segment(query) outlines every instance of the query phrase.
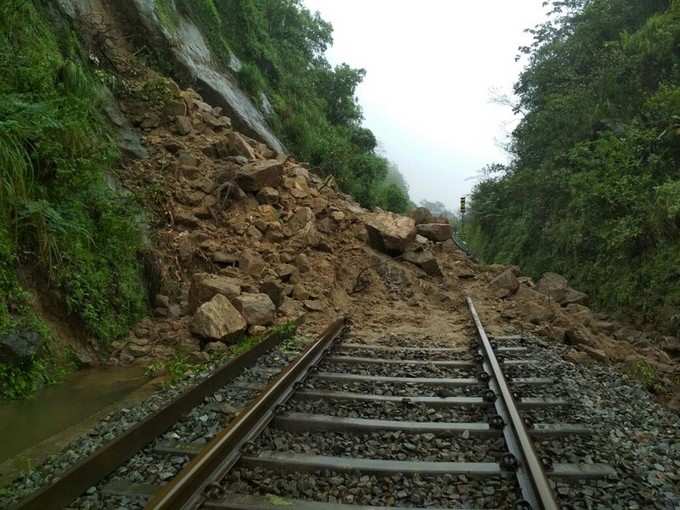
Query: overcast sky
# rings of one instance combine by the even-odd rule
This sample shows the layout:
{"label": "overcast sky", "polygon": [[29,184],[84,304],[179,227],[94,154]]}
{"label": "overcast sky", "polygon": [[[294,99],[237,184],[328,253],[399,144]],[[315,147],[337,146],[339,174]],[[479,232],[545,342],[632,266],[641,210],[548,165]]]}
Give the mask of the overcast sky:
{"label": "overcast sky", "polygon": [[416,202],[425,199],[444,202],[450,210],[456,210],[460,195],[469,193],[481,168],[491,162],[507,160],[505,154],[497,145],[515,121],[509,108],[490,103],[492,89],[510,93],[523,64],[514,61],[519,46],[531,40],[524,30],[544,20],[545,11],[540,0],[303,0],[310,10],[318,12],[334,26],[334,45],[327,55],[332,64],[347,63],[367,70],[367,75],[358,92],[367,127],[373,130],[387,158],[397,163],[409,184],[411,197]]}

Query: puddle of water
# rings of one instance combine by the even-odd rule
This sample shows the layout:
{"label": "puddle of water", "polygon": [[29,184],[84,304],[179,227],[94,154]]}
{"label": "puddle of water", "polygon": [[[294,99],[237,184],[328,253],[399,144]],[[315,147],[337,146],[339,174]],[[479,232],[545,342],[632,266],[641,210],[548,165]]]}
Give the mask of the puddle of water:
{"label": "puddle of water", "polygon": [[14,456],[44,440],[82,421],[108,406],[125,398],[148,381],[141,367],[126,368],[94,369],[80,371],[70,376],[61,384],[46,388],[32,399],[14,402],[0,402],[0,463]]}

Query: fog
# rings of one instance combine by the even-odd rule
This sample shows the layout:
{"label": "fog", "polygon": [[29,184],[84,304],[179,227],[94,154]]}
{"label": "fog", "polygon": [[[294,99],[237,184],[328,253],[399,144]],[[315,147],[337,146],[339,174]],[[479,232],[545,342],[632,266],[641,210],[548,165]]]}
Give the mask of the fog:
{"label": "fog", "polygon": [[441,0],[303,0],[310,10],[318,12],[334,26],[334,44],[327,56],[332,64],[347,63],[367,70],[367,76],[357,92],[365,117],[365,125],[374,131],[384,155],[398,165],[409,185],[411,197],[415,202],[425,199],[444,202],[450,210],[456,210],[460,196],[469,193],[484,166],[489,163],[507,161],[507,155],[501,147],[517,121],[510,108],[492,103],[490,98],[498,93],[510,94],[524,63],[514,61],[520,45],[530,43],[530,36],[523,31],[542,21],[546,15],[541,0],[493,0],[483,1]]}

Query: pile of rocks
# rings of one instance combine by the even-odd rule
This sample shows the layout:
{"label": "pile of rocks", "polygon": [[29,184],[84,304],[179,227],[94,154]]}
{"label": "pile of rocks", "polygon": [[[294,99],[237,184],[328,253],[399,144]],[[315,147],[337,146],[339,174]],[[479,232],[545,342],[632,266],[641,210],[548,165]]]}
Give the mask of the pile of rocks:
{"label": "pile of rocks", "polygon": [[437,259],[432,250],[432,244],[445,243],[453,244],[452,238],[453,230],[448,220],[439,218],[436,223],[427,209],[418,208],[408,217],[381,211],[371,214],[366,221],[369,242],[372,247],[389,255],[396,256],[418,267],[431,276],[443,278],[444,274]]}

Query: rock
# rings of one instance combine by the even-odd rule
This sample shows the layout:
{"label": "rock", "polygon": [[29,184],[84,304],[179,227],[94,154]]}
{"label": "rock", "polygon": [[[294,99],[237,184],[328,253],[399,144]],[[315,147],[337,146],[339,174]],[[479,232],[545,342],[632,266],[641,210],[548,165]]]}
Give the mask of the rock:
{"label": "rock", "polygon": [[160,118],[157,114],[153,113],[146,113],[141,123],[141,127],[148,130],[157,128],[160,124]]}
{"label": "rock", "polygon": [[239,267],[243,272],[257,277],[262,273],[266,264],[263,258],[257,253],[250,250],[245,250],[240,254],[239,261]]}
{"label": "rock", "polygon": [[285,299],[286,293],[286,287],[283,283],[278,280],[267,280],[260,285],[260,291],[265,294],[267,294],[276,307],[280,307]]}
{"label": "rock", "polygon": [[276,307],[268,295],[263,293],[257,294],[243,294],[233,299],[234,305],[241,313],[249,325],[259,325],[264,326],[271,325],[275,320]]}
{"label": "rock", "polygon": [[535,288],[537,286],[531,277],[523,276],[519,276],[518,279],[520,283],[531,289]]}
{"label": "rock", "polygon": [[252,162],[242,167],[236,176],[236,181],[243,190],[249,192],[257,192],[265,187],[277,187],[281,184],[282,174],[283,162],[279,160],[265,160]]}
{"label": "rock", "polygon": [[247,233],[249,237],[255,240],[260,240],[264,237],[262,233],[255,225],[251,225],[248,230]]}
{"label": "rock", "polygon": [[163,109],[164,115],[168,118],[185,117],[187,114],[187,110],[186,103],[181,99],[177,99],[175,100],[171,100],[166,103]]}
{"label": "rock", "polygon": [[271,187],[266,186],[257,193],[257,199],[259,203],[273,205],[278,203],[280,199],[279,193],[276,189]]}
{"label": "rock", "polygon": [[225,296],[218,294],[209,301],[203,304],[199,307],[194,315],[190,324],[190,331],[200,337],[208,339],[226,341],[230,340],[242,334],[247,329],[247,323],[243,316],[239,312]]}
{"label": "rock", "polygon": [[416,225],[432,223],[433,216],[429,209],[422,207],[417,207],[409,212],[409,216],[414,219]]}
{"label": "rock", "polygon": [[564,354],[564,359],[575,364],[582,364],[586,363],[591,360],[586,352],[574,350],[573,349]]}
{"label": "rock", "polygon": [[568,281],[564,277],[560,275],[555,273],[548,272],[543,274],[536,286],[536,290],[541,293],[546,295],[550,295],[553,291],[565,289],[568,287]]}
{"label": "rock", "polygon": [[286,237],[283,231],[282,225],[278,222],[270,222],[272,223],[267,223],[267,227],[265,235],[265,239],[270,242],[277,243],[283,241]]}
{"label": "rock", "polygon": [[175,130],[177,134],[181,136],[185,136],[191,133],[193,129],[193,126],[190,118],[186,116],[177,116],[175,119]]}
{"label": "rock", "polygon": [[591,347],[586,345],[582,347],[583,351],[589,355],[593,359],[600,362],[609,362],[609,357],[603,350]]}
{"label": "rock", "polygon": [[205,273],[198,273],[193,275],[188,297],[190,313],[193,313],[202,304],[212,299],[215,295],[220,294],[230,299],[238,296],[241,292],[241,283],[238,279]]}
{"label": "rock", "polygon": [[292,294],[293,298],[300,301],[308,300],[312,295],[303,284],[298,283],[293,287]]}
{"label": "rock", "polygon": [[181,210],[179,209],[175,211],[174,216],[173,216],[175,224],[191,228],[199,227],[201,221],[194,215],[192,211]]}
{"label": "rock", "polygon": [[311,266],[308,257],[303,253],[301,253],[296,256],[295,261],[295,265],[302,274],[311,270]]}
{"label": "rock", "polygon": [[319,249],[319,245],[322,243],[322,239],[321,235],[315,226],[314,222],[309,222],[300,230],[297,233],[293,239],[297,244],[298,246]]}
{"label": "rock", "polygon": [[582,305],[588,303],[589,298],[587,294],[568,287],[561,292],[557,292],[557,296],[553,296],[561,305],[576,304],[580,304]]}
{"label": "rock", "polygon": [[331,212],[330,216],[334,221],[339,223],[345,220],[347,215],[343,212],[338,210],[335,210]]}
{"label": "rock", "polygon": [[375,249],[391,255],[399,255],[405,252],[407,248],[413,241],[416,235],[416,228],[415,221],[411,218],[388,212],[374,213],[365,223],[369,244]]}
{"label": "rock", "polygon": [[549,297],[556,302],[562,305],[577,304],[586,304],[588,301],[588,295],[572,288],[568,286],[568,282],[565,278],[558,274],[548,272],[543,275],[536,285],[536,290]]}
{"label": "rock", "polygon": [[209,354],[224,354],[228,352],[229,348],[225,343],[221,342],[210,342],[204,347],[204,352],[207,352]]}
{"label": "rock", "polygon": [[256,156],[252,148],[243,137],[243,136],[235,132],[233,132],[227,135],[226,140],[231,152],[243,157],[247,158],[249,160],[255,160]]}
{"label": "rock", "polygon": [[229,204],[243,200],[247,197],[246,193],[234,182],[224,182],[218,189],[216,198],[221,207],[226,208]]}
{"label": "rock", "polygon": [[310,190],[307,179],[302,176],[297,176],[293,177],[285,177],[283,180],[283,185],[289,192],[292,197],[299,199],[305,198],[310,195]]}
{"label": "rock", "polygon": [[28,360],[37,354],[43,342],[41,335],[33,331],[8,332],[0,337],[0,362],[7,363],[18,363]]}
{"label": "rock", "polygon": [[427,224],[417,224],[417,233],[435,242],[443,242],[451,238],[453,234],[453,231],[451,225],[447,223],[431,223]]}
{"label": "rock", "polygon": [[295,265],[284,263],[286,264],[281,264],[277,267],[276,271],[279,276],[284,282],[289,281],[292,276],[298,272],[298,271]]}
{"label": "rock", "polygon": [[248,334],[255,337],[262,336],[267,332],[267,328],[265,326],[253,325],[248,328]]}
{"label": "rock", "polygon": [[575,325],[567,329],[564,334],[564,340],[568,345],[587,346],[597,348],[599,344],[596,338],[584,327],[579,325]]}
{"label": "rock", "polygon": [[427,245],[429,241],[428,240],[427,238],[422,236],[422,235],[417,234],[415,238],[415,243],[421,245]]}
{"label": "rock", "polygon": [[324,306],[322,301],[318,300],[305,300],[304,302],[304,306],[307,310],[315,312],[320,312],[324,310]]}
{"label": "rock", "polygon": [[511,296],[516,293],[519,288],[519,282],[512,268],[511,268],[504,271],[493,279],[490,283],[489,286],[496,290],[496,296],[500,298],[505,298]]}
{"label": "rock", "polygon": [[302,307],[299,302],[293,299],[287,297],[279,308],[279,312],[283,315],[287,317],[297,317],[303,313]]}
{"label": "rock", "polygon": [[418,251],[408,250],[403,255],[403,259],[414,264],[424,270],[429,275],[437,277],[442,277],[443,273],[436,258],[431,251],[427,250]]}
{"label": "rock", "polygon": [[315,217],[310,207],[300,207],[296,209],[295,213],[288,221],[287,225],[291,232],[291,234],[295,234],[307,226],[311,222],[313,221]]}

